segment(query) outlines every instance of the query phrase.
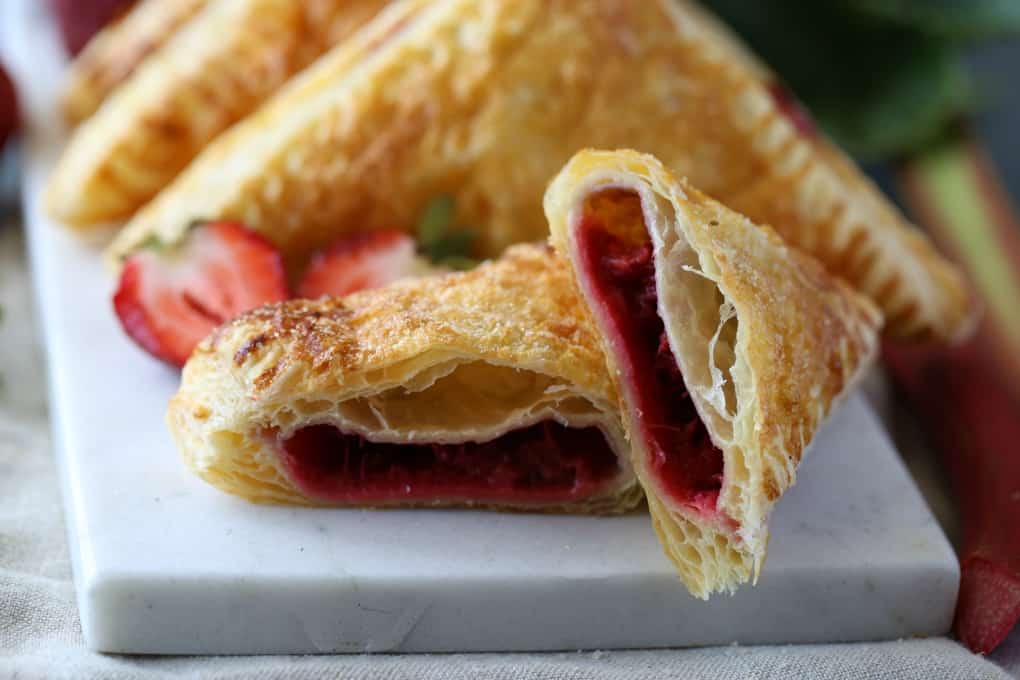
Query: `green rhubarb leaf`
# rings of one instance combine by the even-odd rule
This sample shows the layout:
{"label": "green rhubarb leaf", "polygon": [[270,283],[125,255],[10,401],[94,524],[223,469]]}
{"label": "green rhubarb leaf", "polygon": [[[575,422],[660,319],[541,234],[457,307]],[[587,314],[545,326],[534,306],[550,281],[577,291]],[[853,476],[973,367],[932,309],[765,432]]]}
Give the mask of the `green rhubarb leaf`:
{"label": "green rhubarb leaf", "polygon": [[850,8],[849,0],[834,2],[798,2],[791,0],[707,0],[707,5],[718,13],[778,73],[830,136],[854,155],[869,160],[911,151],[937,138],[949,122],[970,110],[973,99],[972,89],[959,60],[958,46],[951,41],[882,20]]}
{"label": "green rhubarb leaf", "polygon": [[1020,3],[1016,0],[844,0],[850,9],[899,26],[954,40],[971,40],[995,37],[1020,35]]}
{"label": "green rhubarb leaf", "polygon": [[813,93],[809,104],[824,129],[857,156],[869,160],[916,151],[936,141],[952,122],[973,111],[976,96],[954,48],[928,40],[914,40],[909,53],[897,48],[889,48],[881,64],[875,64],[875,68],[881,68],[881,74],[870,78],[864,73],[848,74],[842,85],[852,92],[857,92],[857,97],[849,96],[838,88],[820,88]]}

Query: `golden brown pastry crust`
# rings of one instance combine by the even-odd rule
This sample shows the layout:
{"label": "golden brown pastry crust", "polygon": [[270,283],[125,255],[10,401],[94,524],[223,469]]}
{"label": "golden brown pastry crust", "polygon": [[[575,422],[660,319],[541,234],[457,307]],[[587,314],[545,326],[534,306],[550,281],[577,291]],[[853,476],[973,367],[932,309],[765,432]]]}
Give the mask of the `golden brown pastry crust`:
{"label": "golden brown pastry crust", "polygon": [[121,19],[106,27],[93,37],[71,64],[61,103],[64,115],[69,122],[76,124],[92,115],[111,91],[132,74],[136,67],[199,11],[209,0],[141,0]]}
{"label": "golden brown pastry crust", "polygon": [[[187,465],[202,478],[228,492],[261,502],[317,503],[296,488],[260,436],[268,429],[285,433],[303,425],[345,419],[347,426],[362,429],[377,440],[400,441],[434,430],[463,441],[483,432],[490,436],[529,424],[537,411],[600,426],[624,463],[620,477],[605,493],[582,502],[558,506],[516,507],[546,511],[609,513],[632,509],[642,495],[630,468],[617,399],[607,375],[599,341],[565,264],[545,246],[516,246],[501,259],[470,272],[413,279],[341,299],[297,300],[256,310],[222,327],[198,348],[184,369],[181,388],[170,404],[167,421]],[[405,408],[398,418],[385,402],[374,401],[370,410],[361,403],[396,393],[403,399],[409,394],[422,394],[426,408]],[[433,389],[445,379],[459,379],[448,403]],[[484,379],[474,383],[466,382],[479,369]]]}
{"label": "golden brown pastry crust", "polygon": [[45,198],[50,215],[77,228],[127,218],[157,193],[217,135],[250,112],[294,74],[374,15],[388,0],[212,0],[148,59],[108,98],[103,107],[76,130],[50,178]]}
{"label": "golden brown pastry crust", "polygon": [[[723,451],[726,470],[717,508],[737,523],[737,531],[689,509],[673,506],[645,465],[649,456],[632,406],[625,415],[631,437],[635,468],[646,492],[656,528],[669,555],[692,592],[703,597],[716,590],[729,590],[758,572],[766,551],[768,514],[773,503],[794,482],[797,465],[824,418],[877,352],[881,315],[875,306],[828,273],[815,261],[786,246],[771,229],[761,228],[676,178],[654,158],[631,151],[606,152],[582,151],[555,178],[544,196],[554,246],[579,270],[576,231],[585,214],[597,215],[604,225],[631,219],[645,226],[653,241],[660,314],[692,399],[716,446]],[[604,336],[611,373],[619,377],[621,369],[612,341]],[[596,298],[579,274],[580,290],[591,306]],[[625,385],[620,387],[625,403],[631,398]]]}
{"label": "golden brown pastry crust", "polygon": [[509,243],[540,238],[546,231],[539,200],[548,179],[581,147],[630,148],[652,153],[714,197],[779,230],[788,241],[813,254],[879,303],[892,322],[888,332],[900,338],[954,339],[967,331],[972,315],[962,279],[838,150],[822,138],[799,133],[772,96],[773,77],[727,32],[695,5],[681,0],[450,0],[442,3],[408,0],[353,40],[330,53],[259,112],[221,138],[123,232],[110,251],[116,260],[155,234],[172,243],[195,216],[240,218],[275,241],[294,264],[347,229],[412,227],[427,201],[441,192],[456,196],[459,222],[480,228],[479,255],[495,255]]}

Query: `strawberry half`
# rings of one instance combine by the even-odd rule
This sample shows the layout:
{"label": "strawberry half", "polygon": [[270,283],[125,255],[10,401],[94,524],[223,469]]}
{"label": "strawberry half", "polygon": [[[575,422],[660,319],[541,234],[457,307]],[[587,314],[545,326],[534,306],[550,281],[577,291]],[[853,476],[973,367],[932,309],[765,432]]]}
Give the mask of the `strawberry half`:
{"label": "strawberry half", "polygon": [[175,366],[183,366],[195,347],[216,327],[239,314],[266,303],[284,300],[289,297],[286,275],[281,255],[268,240],[238,223],[228,222],[213,222],[198,225],[190,231],[184,243],[172,249],[148,248],[134,253],[126,260],[113,301],[114,308],[126,333],[139,345],[153,356]]}
{"label": "strawberry half", "polygon": [[430,267],[416,253],[415,239],[402,231],[388,230],[382,231],[357,233],[343,238],[314,255],[298,287],[298,297],[315,298],[322,296],[338,297],[360,290],[382,287],[398,279],[417,274],[425,273]]}

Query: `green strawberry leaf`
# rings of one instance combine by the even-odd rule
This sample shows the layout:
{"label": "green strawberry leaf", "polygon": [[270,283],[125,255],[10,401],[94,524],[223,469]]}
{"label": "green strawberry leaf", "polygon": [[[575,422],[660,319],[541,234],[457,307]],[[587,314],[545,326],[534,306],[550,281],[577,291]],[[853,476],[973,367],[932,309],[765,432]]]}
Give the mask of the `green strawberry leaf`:
{"label": "green strawberry leaf", "polygon": [[427,205],[417,226],[418,249],[434,264],[457,270],[467,270],[477,265],[477,261],[470,257],[471,249],[475,236],[473,231],[455,227],[455,205],[453,197],[444,195],[433,198]]}
{"label": "green strawberry leaf", "polygon": [[469,257],[451,256],[437,262],[438,265],[443,266],[456,271],[467,271],[476,267],[479,263],[479,261]]}
{"label": "green strawberry leaf", "polygon": [[469,255],[474,238],[474,234],[467,231],[454,231],[424,246],[426,252],[433,261],[438,261],[453,257],[465,257]]}
{"label": "green strawberry leaf", "polygon": [[433,198],[426,206],[417,225],[417,237],[419,244],[425,246],[442,240],[453,227],[455,212],[455,206],[453,196],[442,195]]}
{"label": "green strawberry leaf", "polygon": [[[165,245],[158,235],[152,234],[139,243],[138,243],[133,252],[137,252],[143,250],[163,251]],[[125,259],[132,253],[127,253],[122,257]]]}

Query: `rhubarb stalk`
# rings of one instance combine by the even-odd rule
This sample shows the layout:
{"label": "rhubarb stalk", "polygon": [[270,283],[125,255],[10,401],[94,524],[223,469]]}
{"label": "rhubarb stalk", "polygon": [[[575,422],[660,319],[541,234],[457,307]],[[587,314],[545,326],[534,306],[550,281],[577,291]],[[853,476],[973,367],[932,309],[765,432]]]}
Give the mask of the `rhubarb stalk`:
{"label": "rhubarb stalk", "polygon": [[967,271],[974,286],[976,302],[986,311],[975,336],[961,346],[949,348],[910,348],[887,346],[883,355],[897,388],[917,412],[942,460],[962,522],[963,538],[960,548],[961,584],[954,625],[957,637],[974,652],[989,653],[1006,637],[1020,617],[1020,303],[1020,227],[987,156],[973,138],[963,135],[910,159],[900,167],[899,177],[906,206],[949,254]]}

